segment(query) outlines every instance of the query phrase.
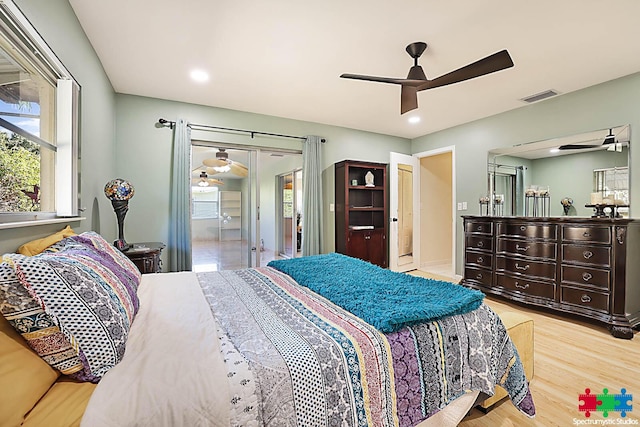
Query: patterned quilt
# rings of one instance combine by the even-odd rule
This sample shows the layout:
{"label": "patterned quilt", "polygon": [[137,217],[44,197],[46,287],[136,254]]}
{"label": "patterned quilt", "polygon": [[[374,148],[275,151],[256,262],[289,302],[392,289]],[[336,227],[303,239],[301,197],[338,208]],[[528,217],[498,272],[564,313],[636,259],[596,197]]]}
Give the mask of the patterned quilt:
{"label": "patterned quilt", "polygon": [[417,324],[384,334],[357,317],[295,282],[292,278],[270,267],[197,274],[201,287],[223,331],[221,343],[233,388],[232,411],[235,425],[302,426],[413,426],[432,415],[469,389],[492,395],[496,384],[503,385],[514,403],[525,415],[534,416],[535,409],[520,359],[499,317],[484,304],[469,313],[447,317],[441,320]]}

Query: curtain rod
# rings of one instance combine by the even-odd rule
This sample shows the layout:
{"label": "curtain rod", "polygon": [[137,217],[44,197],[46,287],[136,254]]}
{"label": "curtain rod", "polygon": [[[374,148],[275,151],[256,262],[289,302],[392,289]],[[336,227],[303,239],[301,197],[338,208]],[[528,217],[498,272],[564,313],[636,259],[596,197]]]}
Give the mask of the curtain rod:
{"label": "curtain rod", "polygon": [[[296,136],[281,134],[270,133],[258,131],[247,130],[214,126],[209,125],[191,124],[187,125],[193,129],[196,128],[203,128],[199,130],[219,130],[249,133],[253,139],[255,135],[262,135],[278,137],[295,139],[306,140],[306,137]],[[176,122],[160,118],[157,122],[165,126],[168,125],[172,130]],[[321,140],[322,143],[327,142],[323,137]]]}

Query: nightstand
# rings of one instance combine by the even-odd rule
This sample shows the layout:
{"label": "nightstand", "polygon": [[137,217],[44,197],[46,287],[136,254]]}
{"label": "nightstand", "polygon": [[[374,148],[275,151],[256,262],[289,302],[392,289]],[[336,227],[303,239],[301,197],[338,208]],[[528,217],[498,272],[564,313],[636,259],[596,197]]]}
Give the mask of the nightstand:
{"label": "nightstand", "polygon": [[165,248],[165,244],[160,242],[141,242],[131,244],[131,248],[124,252],[123,252],[138,268],[142,274],[151,273],[156,273],[161,272],[161,251]]}

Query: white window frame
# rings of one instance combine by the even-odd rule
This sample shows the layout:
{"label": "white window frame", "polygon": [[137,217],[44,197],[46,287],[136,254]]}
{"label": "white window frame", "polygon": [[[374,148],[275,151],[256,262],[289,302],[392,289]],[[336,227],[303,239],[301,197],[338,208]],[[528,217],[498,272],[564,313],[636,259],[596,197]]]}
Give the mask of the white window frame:
{"label": "white window frame", "polygon": [[48,223],[65,222],[72,218],[78,218],[79,194],[78,187],[79,177],[78,162],[79,142],[78,138],[79,132],[79,100],[80,86],[40,35],[12,0],[0,0],[0,24],[5,32],[13,39],[16,50],[49,80],[56,87],[55,144],[55,212],[0,213],[0,229],[37,225]]}

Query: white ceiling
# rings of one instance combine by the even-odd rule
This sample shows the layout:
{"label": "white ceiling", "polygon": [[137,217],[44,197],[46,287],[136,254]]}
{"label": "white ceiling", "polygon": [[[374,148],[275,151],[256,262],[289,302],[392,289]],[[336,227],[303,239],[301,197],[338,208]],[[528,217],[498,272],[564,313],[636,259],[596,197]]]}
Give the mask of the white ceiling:
{"label": "white ceiling", "polygon": [[[275,0],[269,1],[171,0],[69,0],[117,92],[193,103],[346,127],[411,138],[527,105],[519,99],[550,89],[566,93],[640,71],[640,0],[456,0],[409,0],[399,1],[379,0],[325,1]],[[458,84],[418,93],[419,109],[401,116],[399,86],[338,78],[343,73],[405,77],[412,63],[404,48],[413,41],[424,41],[430,46],[419,60],[429,78],[434,78],[503,49],[510,51],[515,67]],[[194,83],[188,76],[193,68],[205,69],[211,76],[207,83]],[[407,118],[415,114],[421,117],[419,124],[409,124]]]}

